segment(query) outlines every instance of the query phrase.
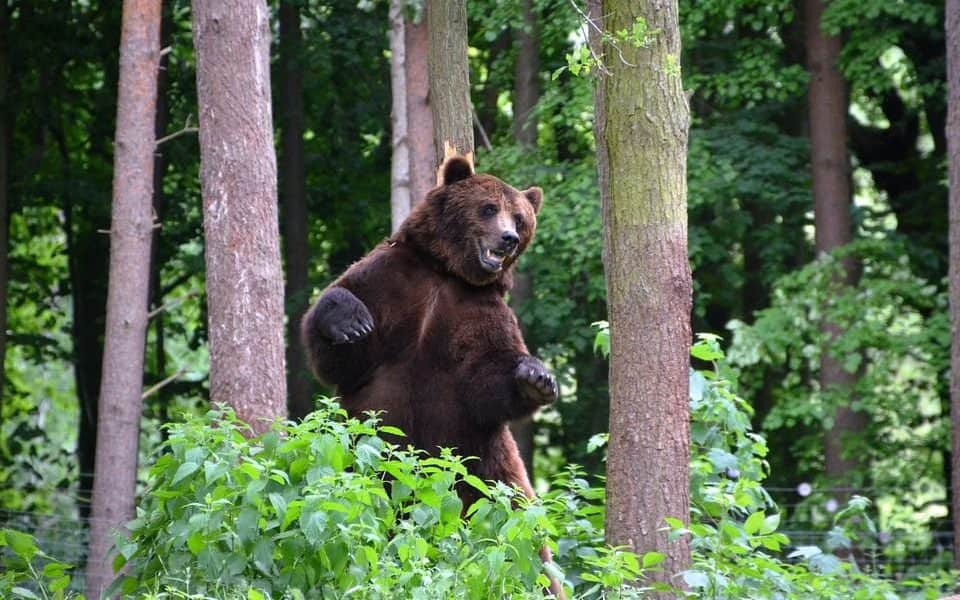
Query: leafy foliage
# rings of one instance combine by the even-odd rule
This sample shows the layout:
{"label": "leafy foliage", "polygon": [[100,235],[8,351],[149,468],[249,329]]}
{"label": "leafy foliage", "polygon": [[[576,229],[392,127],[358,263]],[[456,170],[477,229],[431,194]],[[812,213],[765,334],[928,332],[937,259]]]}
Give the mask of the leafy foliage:
{"label": "leafy foliage", "polygon": [[[492,487],[469,474],[463,460],[448,451],[433,457],[387,442],[403,435],[394,428],[378,426],[375,419],[348,419],[335,402],[325,400],[321,408],[301,424],[281,424],[265,435],[251,440],[230,411],[216,411],[172,427],[166,450],[151,470],[151,485],[131,526],[131,538],[119,541],[117,567],[127,565],[126,574],[114,584],[127,595],[164,587],[221,597],[254,589],[267,596],[340,595],[349,591],[362,597],[454,598],[539,597],[547,576],[537,552],[545,543],[553,547],[570,587],[617,589],[643,571],[636,557],[602,547],[602,491],[589,487],[574,468],[558,479],[558,490],[539,502],[529,502],[500,483]],[[465,511],[455,490],[469,485],[488,495]],[[549,567],[550,574],[562,576],[559,570]]]}

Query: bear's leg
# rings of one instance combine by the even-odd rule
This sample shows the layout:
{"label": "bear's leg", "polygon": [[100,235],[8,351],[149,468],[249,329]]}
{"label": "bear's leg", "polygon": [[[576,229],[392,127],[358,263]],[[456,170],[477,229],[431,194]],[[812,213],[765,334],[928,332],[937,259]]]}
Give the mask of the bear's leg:
{"label": "bear's leg", "polygon": [[[515,441],[508,427],[504,425],[495,437],[490,449],[490,455],[484,458],[481,468],[485,467],[482,477],[486,479],[498,480],[520,489],[527,498],[531,499],[535,498],[535,493],[527,473]],[[549,592],[554,598],[565,600],[565,595],[561,583],[554,578],[550,576]],[[538,553],[543,563],[552,563],[552,554],[548,546],[543,546]]]}

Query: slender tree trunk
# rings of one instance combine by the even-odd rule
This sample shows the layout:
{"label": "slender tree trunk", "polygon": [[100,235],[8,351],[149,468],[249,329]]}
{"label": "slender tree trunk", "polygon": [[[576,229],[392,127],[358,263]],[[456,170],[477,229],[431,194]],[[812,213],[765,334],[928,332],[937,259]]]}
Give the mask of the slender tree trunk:
{"label": "slender tree trunk", "polygon": [[[823,0],[804,0],[808,68],[810,72],[809,95],[809,111],[815,230],[815,249],[818,256],[850,243],[852,236],[850,213],[850,177],[846,146],[846,101],[845,84],[836,64],[841,48],[840,37],[826,35],[821,28],[821,16],[825,6]],[[853,411],[848,403],[837,408],[833,426],[824,436],[825,471],[828,477],[838,481],[860,464],[856,459],[844,457],[842,439],[863,429],[866,415]],[[820,373],[821,390],[850,394],[856,381],[856,374],[848,373],[839,361],[829,353],[829,343],[822,353]],[[857,267],[852,257],[844,260],[845,275],[842,284],[855,283]],[[835,324],[825,322],[822,327],[833,340],[842,332]]]}
{"label": "slender tree trunk", "polygon": [[207,286],[210,348],[210,390],[212,403],[228,405],[257,432],[265,431],[273,420],[286,416],[286,383],[284,362],[283,285],[278,227],[276,162],[273,141],[270,82],[270,19],[265,0],[239,0],[227,6],[213,0],[193,0],[193,34],[196,53]]}
{"label": "slender tree trunk", "polygon": [[99,414],[90,547],[87,565],[87,597],[98,598],[113,576],[107,555],[113,539],[110,532],[134,517],[136,479],[149,282],[149,266],[153,225],[152,198],[155,137],[154,137],[161,10],[161,0],[125,0],[123,6],[120,70],[114,164],[113,209],[110,237],[111,243],[106,327]]}
{"label": "slender tree trunk", "polygon": [[407,18],[404,24],[405,50],[405,80],[407,95],[407,130],[410,166],[410,184],[411,206],[421,201],[435,184],[436,168],[433,137],[433,116],[429,98],[428,54],[429,50],[427,11],[422,10],[419,21]]}
{"label": "slender tree trunk", "polygon": [[523,146],[535,148],[537,143],[537,120],[534,112],[539,98],[539,43],[538,26],[534,12],[532,0],[523,0],[523,13],[524,29],[514,32],[519,44],[515,72],[513,133],[516,140]]}
{"label": "slender tree trunk", "polygon": [[10,82],[10,17],[8,4],[0,1],[0,428],[4,423],[5,391],[5,358],[7,339],[6,331],[7,327],[8,238],[9,190],[10,186],[9,169],[10,150],[12,142],[13,113],[9,96]]}
{"label": "slender tree trunk", "polygon": [[[518,45],[515,74],[513,105],[514,109],[513,134],[519,144],[531,151],[535,151],[537,146],[537,123],[533,115],[533,111],[539,99],[539,44],[536,17],[533,11],[532,0],[523,0],[524,30],[515,32]],[[531,480],[534,478],[533,454],[534,450],[534,429],[532,417],[528,417],[512,422],[511,428]],[[516,272],[510,302],[515,311],[530,298],[532,291],[532,282],[530,274],[522,270]],[[526,327],[521,323],[525,335]]]}
{"label": "slender tree trunk", "polygon": [[309,257],[307,223],[307,200],[303,137],[305,128],[302,71],[302,35],[300,27],[300,13],[298,3],[288,0],[282,0],[280,4],[280,72],[283,92],[281,134],[282,153],[281,172],[286,272],[286,304],[288,313],[287,358],[289,400],[288,405],[292,418],[304,418],[313,408],[313,379],[306,364],[305,353],[300,341],[299,324],[307,307]]}
{"label": "slender tree trunk", "polygon": [[685,537],[669,543],[663,518],[689,520],[689,408],[688,381],[692,284],[687,254],[686,156],[689,115],[679,74],[672,73],[669,64],[679,64],[680,39],[676,1],[594,0],[591,15],[602,15],[603,31],[630,30],[639,17],[645,20],[649,30],[658,32],[647,47],[639,48],[629,43],[619,43],[619,51],[604,43],[607,73],[598,81],[595,119],[604,229],[604,259],[611,334],[610,375],[610,432],[607,469],[606,539],[610,545],[625,546],[637,552],[657,551],[666,555],[663,572],[652,575],[659,580],[676,583],[676,576],[690,565],[690,551]]}
{"label": "slender tree trunk", "polygon": [[391,188],[391,232],[395,233],[412,209],[410,172],[411,168],[408,132],[408,110],[407,106],[405,32],[404,0],[391,0],[389,9],[391,64],[392,111],[391,115],[392,135]]}
{"label": "slender tree trunk", "polygon": [[498,102],[501,91],[497,80],[493,75],[496,64],[500,57],[510,50],[513,42],[510,29],[504,29],[489,46],[486,63],[487,77],[480,94],[480,105],[475,107],[479,124],[478,127],[482,129],[484,135],[491,139],[496,135],[498,116]]}
{"label": "slender tree trunk", "polygon": [[[161,228],[156,228],[152,237],[151,252],[151,268],[150,301],[151,311],[158,309],[164,305],[164,297],[162,283],[163,257],[161,253]],[[169,104],[166,99],[167,83],[167,55],[162,55],[160,60],[157,76],[157,102],[154,132],[157,140],[165,136],[169,118]],[[167,164],[165,149],[161,145],[155,149],[153,179],[153,209],[156,220],[162,225],[166,211],[166,200],[163,187]],[[167,368],[165,350],[165,310],[160,310],[151,318],[154,329],[154,374],[158,382],[165,378]],[[162,424],[167,422],[170,395],[165,386],[157,390],[153,405],[155,409],[154,413]],[[169,42],[173,28],[172,15],[172,8],[168,3],[162,10],[161,20],[160,43],[162,47]],[[165,440],[167,436],[167,429],[161,429],[161,436]]]}
{"label": "slender tree trunk", "polygon": [[427,0],[429,40],[429,96],[433,114],[435,165],[441,164],[445,156],[452,152],[460,153],[473,161],[474,144],[472,110],[470,98],[469,69],[467,55],[467,27],[466,0]]}
{"label": "slender tree trunk", "polygon": [[960,0],[946,0],[946,29],[948,96],[948,113],[946,131],[948,154],[949,188],[949,291],[951,322],[951,376],[950,381],[952,450],[951,454],[952,466],[951,486],[953,491],[952,504],[954,543],[954,567],[960,570],[960,484]]}

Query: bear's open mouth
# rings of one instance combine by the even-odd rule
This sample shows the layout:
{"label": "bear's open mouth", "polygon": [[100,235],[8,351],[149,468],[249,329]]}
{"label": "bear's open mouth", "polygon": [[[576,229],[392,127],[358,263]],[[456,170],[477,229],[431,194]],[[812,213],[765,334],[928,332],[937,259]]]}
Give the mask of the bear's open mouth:
{"label": "bear's open mouth", "polygon": [[493,248],[485,248],[482,244],[478,244],[479,248],[479,260],[483,269],[492,273],[497,273],[503,268],[503,264],[509,254],[501,249]]}

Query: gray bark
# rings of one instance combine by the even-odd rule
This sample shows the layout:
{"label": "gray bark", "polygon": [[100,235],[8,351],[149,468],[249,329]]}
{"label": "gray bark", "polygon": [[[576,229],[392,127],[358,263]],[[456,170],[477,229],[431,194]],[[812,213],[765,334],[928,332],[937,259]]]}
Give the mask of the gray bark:
{"label": "gray bark", "polygon": [[405,21],[403,13],[404,0],[391,0],[389,9],[391,64],[391,76],[392,110],[391,115],[392,137],[391,186],[391,232],[395,233],[412,209],[410,172],[411,168],[408,131],[408,116],[406,80]]}
{"label": "gray bark", "polygon": [[110,236],[110,256],[107,316],[100,395],[95,472],[92,503],[91,538],[87,567],[87,597],[98,598],[113,572],[107,554],[112,541],[111,530],[121,527],[134,516],[139,429],[142,406],[143,369],[150,272],[149,268],[153,225],[152,205],[157,87],[157,73],[160,55],[161,0],[124,0],[123,9],[119,84],[114,165],[113,204]]}
{"label": "gray bark", "polygon": [[[679,74],[671,74],[670,60],[680,61],[680,37],[676,1],[593,0],[589,11],[605,32],[629,29],[639,16],[658,34],[646,48],[622,42],[619,50],[603,45],[607,71],[597,84],[595,128],[604,226],[604,262],[611,337],[610,370],[610,431],[607,468],[606,540],[612,546],[625,546],[639,554],[655,550],[666,555],[662,572],[650,575],[657,580],[676,583],[676,576],[690,565],[690,549],[685,537],[668,542],[664,519],[668,517],[689,521],[689,404],[688,381],[692,284],[687,255],[686,158],[689,113]],[[599,50],[601,45],[594,31],[592,43]]]}
{"label": "gray bark", "polygon": [[960,500],[960,0],[947,0],[945,21],[948,92],[948,113],[946,131],[948,154],[949,194],[949,295],[951,322],[951,370],[950,386],[952,445],[951,458],[952,466],[951,473],[953,529],[954,537],[954,568],[960,569]]}
{"label": "gray bark", "polygon": [[429,71],[430,101],[433,114],[435,165],[440,165],[446,156],[456,152],[473,160],[474,144],[472,110],[470,98],[469,68],[467,54],[467,27],[466,0],[427,0],[429,41]]}
{"label": "gray bark", "polygon": [[197,65],[201,165],[210,348],[210,401],[229,406],[258,433],[267,430],[271,421],[286,416],[286,384],[284,360],[283,289],[277,210],[277,175],[272,126],[269,53],[271,37],[269,12],[265,0],[238,0],[228,3],[211,0],[193,1],[193,31]]}
{"label": "gray bark", "polygon": [[407,95],[407,127],[410,167],[410,189],[412,206],[422,201],[435,183],[436,168],[433,135],[433,116],[429,98],[428,52],[429,48],[426,11],[424,11],[419,23],[407,18],[404,24],[405,50],[405,80]]}
{"label": "gray bark", "polygon": [[[839,37],[828,35],[821,30],[821,16],[825,6],[822,0],[804,0],[808,68],[810,72],[809,93],[809,108],[811,159],[814,201],[815,247],[818,256],[850,243],[852,239],[850,173],[846,144],[846,116],[847,108],[845,84],[836,64],[843,44]],[[864,430],[867,416],[853,410],[850,405],[857,376],[844,370],[841,361],[829,353],[829,342],[821,354],[820,375],[820,388],[846,394],[851,399],[837,408],[833,426],[824,434],[824,458],[826,474],[835,480],[843,480],[849,471],[860,465],[857,460],[843,454],[844,437]],[[858,267],[852,257],[844,260],[845,274],[840,284],[854,284]],[[833,340],[843,332],[834,324],[824,322],[821,327]]]}

